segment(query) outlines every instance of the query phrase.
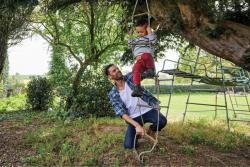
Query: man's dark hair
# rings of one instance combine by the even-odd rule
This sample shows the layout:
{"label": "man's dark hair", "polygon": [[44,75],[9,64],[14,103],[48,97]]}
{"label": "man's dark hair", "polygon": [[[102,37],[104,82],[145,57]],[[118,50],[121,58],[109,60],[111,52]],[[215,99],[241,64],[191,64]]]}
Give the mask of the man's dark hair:
{"label": "man's dark hair", "polygon": [[136,28],[138,26],[143,26],[148,24],[148,22],[147,18],[142,18],[138,20],[137,20],[135,24]]}
{"label": "man's dark hair", "polygon": [[109,74],[109,68],[115,64],[109,64],[104,67],[104,72],[107,77]]}

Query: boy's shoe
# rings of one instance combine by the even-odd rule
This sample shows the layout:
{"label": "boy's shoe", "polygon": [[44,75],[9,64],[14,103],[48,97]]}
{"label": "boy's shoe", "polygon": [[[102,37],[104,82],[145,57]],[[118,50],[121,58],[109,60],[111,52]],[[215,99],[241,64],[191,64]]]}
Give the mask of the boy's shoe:
{"label": "boy's shoe", "polygon": [[141,87],[138,85],[136,86],[135,87],[135,88],[131,95],[133,97],[141,97],[142,95]]}
{"label": "boy's shoe", "polygon": [[142,79],[143,78],[151,78],[155,77],[156,74],[154,69],[149,69],[145,71],[141,74]]}

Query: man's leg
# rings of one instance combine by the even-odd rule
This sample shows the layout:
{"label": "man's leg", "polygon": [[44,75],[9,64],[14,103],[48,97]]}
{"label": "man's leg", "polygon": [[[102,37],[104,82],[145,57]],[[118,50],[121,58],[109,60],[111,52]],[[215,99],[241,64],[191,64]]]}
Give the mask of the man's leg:
{"label": "man's leg", "polygon": [[[152,125],[150,125],[150,128],[151,130],[156,132],[157,131],[158,117],[158,111],[155,109],[153,109],[148,112],[144,114],[143,113],[143,118],[145,123],[152,123]],[[159,124],[158,131],[159,131],[166,126],[167,122],[167,120],[165,116],[163,114],[159,113]]]}
{"label": "man's leg", "polygon": [[[134,141],[136,133],[135,127],[133,125],[129,124],[128,125],[127,130],[125,135],[124,146],[125,148],[129,149],[133,149],[134,147]],[[137,117],[133,119],[141,125],[142,125],[142,122],[140,117]]]}

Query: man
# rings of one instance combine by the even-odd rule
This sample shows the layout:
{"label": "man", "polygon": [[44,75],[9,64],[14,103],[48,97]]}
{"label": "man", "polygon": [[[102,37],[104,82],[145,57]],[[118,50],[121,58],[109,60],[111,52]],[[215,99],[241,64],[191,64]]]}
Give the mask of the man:
{"label": "man", "polygon": [[[143,88],[142,88],[142,96],[139,98],[130,96],[133,90],[134,90],[135,86],[132,81],[133,77],[131,72],[124,76],[123,75],[117,66],[113,64],[108,64],[104,70],[109,79],[115,83],[112,89],[109,94],[110,101],[117,115],[124,119],[128,124],[127,132],[125,136],[124,147],[130,149],[134,148],[134,139],[136,135],[143,136],[145,133],[143,127],[143,122],[152,124],[147,132],[153,136],[157,130],[158,116],[158,110],[146,107],[140,107],[140,110],[137,104],[139,103],[143,105],[147,105],[157,107],[155,106],[159,106],[159,101],[150,93]],[[167,121],[165,117],[160,113],[159,118],[159,125],[158,130],[160,131],[166,125]],[[141,119],[141,114],[143,119]]]}

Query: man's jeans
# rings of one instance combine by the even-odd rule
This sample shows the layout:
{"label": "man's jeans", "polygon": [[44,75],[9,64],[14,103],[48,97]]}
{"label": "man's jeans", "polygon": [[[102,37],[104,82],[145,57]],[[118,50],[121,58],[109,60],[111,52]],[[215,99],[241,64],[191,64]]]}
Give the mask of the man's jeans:
{"label": "man's jeans", "polygon": [[[153,109],[142,115],[144,123],[152,123],[152,125],[150,125],[150,129],[154,131],[158,130],[157,129],[158,115],[158,111],[154,109]],[[135,127],[133,125],[129,124],[128,125],[127,131],[125,136],[124,147],[130,149],[132,149],[134,146],[134,140],[136,132]],[[159,131],[163,128],[164,128],[167,122],[167,120],[160,112],[159,119],[159,125],[158,129]],[[142,121],[141,116],[139,116],[135,118],[132,118],[141,125],[142,125]]]}

